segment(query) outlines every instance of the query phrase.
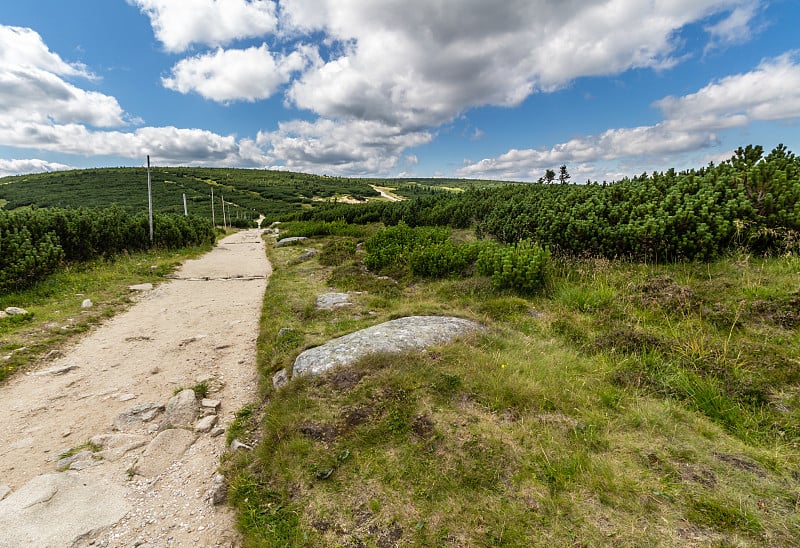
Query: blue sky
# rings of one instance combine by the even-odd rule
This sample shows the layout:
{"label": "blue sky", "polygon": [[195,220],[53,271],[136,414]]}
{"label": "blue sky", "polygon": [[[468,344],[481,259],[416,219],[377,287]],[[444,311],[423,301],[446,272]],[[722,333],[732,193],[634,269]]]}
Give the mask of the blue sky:
{"label": "blue sky", "polygon": [[565,163],[575,181],[610,180],[647,171],[700,166],[726,159],[738,145],[761,144],[768,150],[781,142],[800,154],[800,2],[793,0],[530,0],[252,0],[31,0],[5,3],[0,10],[0,175],[101,166],[139,166],[150,153],[154,164],[269,168],[348,176],[456,177],[533,180]]}

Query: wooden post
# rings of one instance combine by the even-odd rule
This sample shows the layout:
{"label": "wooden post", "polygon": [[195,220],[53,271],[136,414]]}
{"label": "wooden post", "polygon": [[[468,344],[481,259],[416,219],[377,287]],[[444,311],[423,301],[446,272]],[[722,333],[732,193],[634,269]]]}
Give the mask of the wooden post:
{"label": "wooden post", "polygon": [[184,192],[183,196],[183,200],[184,212],[185,216],[188,216],[188,212],[186,195]]}
{"label": "wooden post", "polygon": [[216,227],[215,220],[215,210],[214,201],[213,186],[211,189],[211,199],[212,219],[212,226]]}
{"label": "wooden post", "polygon": [[149,233],[151,245],[154,240],[153,213],[152,196],[151,180],[150,165],[150,157],[151,156],[147,155],[147,175],[148,197],[149,219]]}
{"label": "wooden post", "polygon": [[225,208],[224,195],[221,195],[221,201],[223,217],[223,228],[227,228],[225,212]]}

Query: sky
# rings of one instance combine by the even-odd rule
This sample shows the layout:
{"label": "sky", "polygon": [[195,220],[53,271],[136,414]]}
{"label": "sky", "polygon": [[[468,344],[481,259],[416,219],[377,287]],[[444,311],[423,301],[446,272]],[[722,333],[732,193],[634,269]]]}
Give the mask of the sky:
{"label": "sky", "polygon": [[154,165],[261,168],[343,176],[396,177],[447,177],[533,181],[566,164],[574,182],[614,180],[647,172],[698,167],[729,158],[736,147],[759,143],[768,151],[781,142],[800,155],[800,6],[798,0],[344,0],[24,0],[0,6],[0,176],[78,168],[144,165],[147,154]]}

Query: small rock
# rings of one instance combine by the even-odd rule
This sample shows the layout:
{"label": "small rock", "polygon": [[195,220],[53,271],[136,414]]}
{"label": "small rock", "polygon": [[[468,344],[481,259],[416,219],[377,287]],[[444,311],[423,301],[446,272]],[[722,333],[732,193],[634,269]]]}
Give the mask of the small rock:
{"label": "small rock", "polygon": [[217,428],[212,429],[210,433],[211,438],[212,437],[217,437],[221,435],[225,432],[225,428],[223,427],[215,427]]}
{"label": "small rock", "polygon": [[73,364],[64,366],[53,368],[34,373],[35,376],[53,375],[54,376],[62,375],[78,368],[78,366]]}
{"label": "small rock", "polygon": [[301,262],[304,261],[308,260],[314,257],[319,254],[318,250],[314,249],[305,249],[303,254],[299,256],[297,260]]}
{"label": "small rock", "polygon": [[81,308],[85,308],[84,309],[93,307],[93,302],[90,300],[92,299],[86,299],[82,301]]}
{"label": "small rock", "polygon": [[28,311],[24,309],[17,307],[8,307],[3,311],[10,316],[19,315],[23,315],[28,314]]}
{"label": "small rock", "polygon": [[0,320],[5,318],[9,316],[5,311],[0,311]]}
{"label": "small rock", "polygon": [[288,383],[288,378],[287,373],[285,369],[281,369],[273,375],[272,380],[273,386],[276,390],[281,388]]}
{"label": "small rock", "polygon": [[209,433],[217,421],[217,415],[208,415],[197,422],[194,429],[196,433]]}
{"label": "small rock", "polygon": [[66,430],[61,433],[61,437],[63,438],[67,437],[71,435],[71,431],[70,430]]}
{"label": "small rock", "polygon": [[119,396],[119,401],[124,402],[129,401],[136,398],[137,397],[133,394],[127,393]]}
{"label": "small rock", "polygon": [[134,291],[150,291],[153,289],[153,285],[150,283],[145,283],[143,284],[138,284],[129,286],[129,290]]}
{"label": "small rock", "polygon": [[219,400],[205,398],[201,400],[201,407],[215,410],[219,410],[221,403]]}
{"label": "small rock", "polygon": [[192,428],[197,417],[198,413],[198,408],[195,393],[192,389],[185,389],[170,399],[166,406],[164,420],[162,426],[162,430],[169,428]]}
{"label": "small rock", "polygon": [[6,498],[11,492],[11,488],[9,486],[5,485],[0,485],[0,500],[2,500]]}
{"label": "small rock", "polygon": [[239,449],[243,449],[245,450],[252,451],[252,447],[243,443],[236,439],[235,439],[231,442],[230,447],[231,451],[235,451]]}
{"label": "small rock", "polygon": [[279,330],[277,334],[277,338],[279,339],[289,334],[293,331],[291,328],[284,327]]}
{"label": "small rock", "polygon": [[223,503],[227,499],[228,486],[224,476],[220,474],[214,475],[214,477],[212,486],[208,494],[208,498],[213,505],[218,505]]}
{"label": "small rock", "polygon": [[44,356],[45,361],[46,360],[52,360],[56,358],[60,357],[64,354],[59,350],[55,349],[50,351]]}
{"label": "small rock", "polygon": [[59,459],[56,464],[56,468],[59,470],[73,469],[73,465],[81,461],[93,461],[93,453],[87,450],[83,450],[73,455]]}
{"label": "small rock", "polygon": [[154,366],[154,367],[150,369],[150,374],[153,375],[157,374],[160,372],[160,368],[158,366]]}

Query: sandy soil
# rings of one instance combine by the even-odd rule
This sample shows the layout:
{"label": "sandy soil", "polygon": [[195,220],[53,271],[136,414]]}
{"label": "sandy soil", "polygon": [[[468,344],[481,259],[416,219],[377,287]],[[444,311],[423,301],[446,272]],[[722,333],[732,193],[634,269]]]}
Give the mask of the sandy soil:
{"label": "sandy soil", "polygon": [[[189,387],[204,379],[210,379],[210,398],[220,400],[219,425],[227,426],[238,409],[255,398],[256,386],[255,350],[262,299],[270,271],[259,230],[248,230],[225,238],[210,254],[184,264],[172,280],[141,294],[135,307],[103,324],[57,360],[11,380],[0,388],[0,483],[16,489],[35,476],[55,471],[55,458],[63,450],[80,445],[97,434],[111,433],[114,417],[137,404],[148,402],[166,403],[177,387]],[[112,546],[234,546],[238,544],[232,509],[213,505],[207,498],[221,455],[225,450],[225,435],[203,434],[166,472],[154,477],[129,476],[128,471],[144,449],[133,451],[118,461],[100,461],[99,465],[80,471],[88,480],[111,481],[124,487],[129,511],[114,527],[93,533],[77,545]],[[49,371],[73,368],[57,376]]]}

